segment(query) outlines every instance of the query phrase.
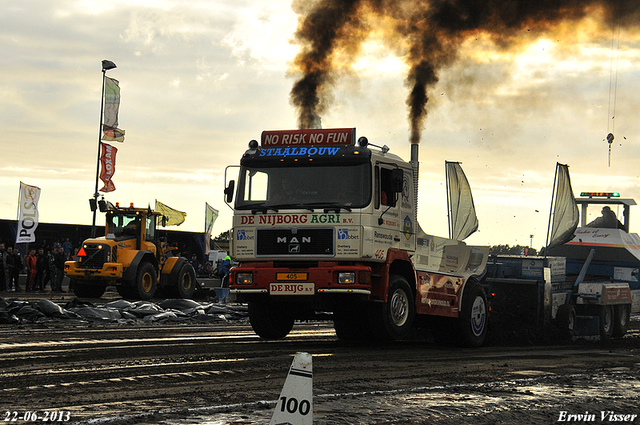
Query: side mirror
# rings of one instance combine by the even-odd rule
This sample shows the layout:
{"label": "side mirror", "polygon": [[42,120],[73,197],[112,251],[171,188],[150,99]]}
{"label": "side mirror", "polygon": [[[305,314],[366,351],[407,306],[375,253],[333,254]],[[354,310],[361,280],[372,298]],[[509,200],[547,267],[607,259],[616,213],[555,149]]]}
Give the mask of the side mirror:
{"label": "side mirror", "polygon": [[224,188],[224,193],[226,197],[226,201],[227,203],[231,203],[233,199],[234,190],[235,186],[235,181],[230,179],[228,187]]}

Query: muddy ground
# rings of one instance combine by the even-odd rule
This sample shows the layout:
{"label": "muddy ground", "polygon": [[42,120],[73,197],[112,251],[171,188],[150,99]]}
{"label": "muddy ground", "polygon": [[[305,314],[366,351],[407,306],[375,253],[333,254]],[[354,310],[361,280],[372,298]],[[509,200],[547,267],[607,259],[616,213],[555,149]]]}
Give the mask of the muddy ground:
{"label": "muddy ground", "polygon": [[[105,324],[54,322],[0,326],[0,409],[6,423],[44,422],[45,411],[67,423],[160,424],[267,424],[295,352],[304,351],[313,354],[314,418],[316,424],[480,424],[611,423],[610,419],[624,419],[615,423],[640,423],[640,386],[640,331],[636,320],[626,338],[609,343],[581,340],[561,345],[493,345],[478,349],[438,348],[427,335],[403,343],[347,345],[337,341],[330,323],[299,323],[283,341],[267,342],[256,337],[245,319],[219,323],[191,323]],[[69,295],[44,294],[60,302],[68,301]],[[40,412],[37,421],[27,412]]]}

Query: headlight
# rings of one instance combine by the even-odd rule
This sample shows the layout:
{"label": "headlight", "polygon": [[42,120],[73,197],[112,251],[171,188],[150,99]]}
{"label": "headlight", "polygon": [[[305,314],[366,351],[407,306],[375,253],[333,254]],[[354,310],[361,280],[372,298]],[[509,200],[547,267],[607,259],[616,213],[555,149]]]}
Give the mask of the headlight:
{"label": "headlight", "polygon": [[338,274],[338,283],[341,284],[354,284],[355,282],[355,273],[353,272],[349,272],[347,273],[343,272]]}
{"label": "headlight", "polygon": [[251,273],[237,273],[236,277],[236,281],[235,283],[239,285],[252,285],[253,283],[253,274]]}

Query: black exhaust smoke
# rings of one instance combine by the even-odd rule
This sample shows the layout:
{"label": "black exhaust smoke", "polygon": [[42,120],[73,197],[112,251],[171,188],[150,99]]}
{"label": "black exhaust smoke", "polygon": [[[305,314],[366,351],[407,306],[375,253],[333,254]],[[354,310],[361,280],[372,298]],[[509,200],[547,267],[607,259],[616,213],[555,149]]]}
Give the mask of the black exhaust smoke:
{"label": "black exhaust smoke", "polygon": [[428,92],[438,82],[440,70],[449,66],[456,60],[461,44],[467,39],[487,34],[498,47],[508,49],[523,42],[524,38],[543,34],[561,23],[575,24],[587,16],[598,17],[607,28],[617,24],[624,27],[640,27],[640,0],[318,0],[314,1],[294,0],[293,9],[301,15],[295,38],[302,48],[292,63],[292,73],[303,75],[295,82],[291,94],[291,101],[298,113],[299,128],[310,128],[315,114],[322,115],[331,104],[331,89],[338,73],[356,59],[360,46],[371,30],[370,21],[377,18],[393,28],[387,28],[386,37],[389,46],[407,45],[403,55],[409,66],[406,82],[409,92],[407,100],[411,144],[418,144],[427,113]]}

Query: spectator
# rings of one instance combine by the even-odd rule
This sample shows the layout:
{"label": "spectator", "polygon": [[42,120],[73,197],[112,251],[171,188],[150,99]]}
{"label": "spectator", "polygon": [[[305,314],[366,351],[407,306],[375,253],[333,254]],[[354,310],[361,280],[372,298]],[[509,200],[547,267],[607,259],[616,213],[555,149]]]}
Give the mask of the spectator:
{"label": "spectator", "polygon": [[196,254],[192,254],[192,256],[190,262],[195,272],[196,276],[199,276],[200,269],[200,265],[197,259],[197,255]]}
{"label": "spectator", "polygon": [[28,273],[27,286],[26,291],[35,291],[37,284],[37,258],[35,249],[31,249],[28,256],[26,257],[27,273]]}
{"label": "spectator", "polygon": [[[7,291],[11,291],[15,290],[13,285],[15,264],[15,257],[13,253],[13,249],[10,245],[6,250],[6,283],[7,281],[6,287]],[[16,282],[16,290],[18,285],[18,282]]]}
{"label": "spectator", "polygon": [[45,253],[44,248],[40,248],[36,257],[36,269],[35,286],[33,289],[34,291],[38,290],[44,292],[47,283],[50,278],[49,267],[48,255]]}
{"label": "spectator", "polygon": [[54,262],[54,266],[51,273],[55,273],[55,280],[52,275],[52,292],[64,292],[62,288],[62,281],[64,277],[64,268],[65,256],[64,251],[62,247],[57,247],[59,248],[54,248],[53,256]]}
{"label": "spectator", "polygon": [[19,251],[17,248],[13,250],[14,262],[13,278],[15,289],[15,291],[21,291],[20,284],[19,276],[23,266],[21,256]]}
{"label": "spectator", "polygon": [[6,279],[7,263],[6,258],[8,253],[5,251],[5,247],[4,243],[0,243],[0,291],[4,291],[8,288],[6,288],[7,277]]}
{"label": "spectator", "polygon": [[223,259],[221,264],[220,267],[219,274],[221,277],[221,287],[225,287],[228,286],[228,278],[227,278],[229,274],[231,266],[231,257],[227,254]]}
{"label": "spectator", "polygon": [[69,261],[71,257],[72,247],[72,245],[69,239],[70,238],[66,238],[62,245],[63,252],[64,258],[65,261]]}

